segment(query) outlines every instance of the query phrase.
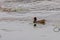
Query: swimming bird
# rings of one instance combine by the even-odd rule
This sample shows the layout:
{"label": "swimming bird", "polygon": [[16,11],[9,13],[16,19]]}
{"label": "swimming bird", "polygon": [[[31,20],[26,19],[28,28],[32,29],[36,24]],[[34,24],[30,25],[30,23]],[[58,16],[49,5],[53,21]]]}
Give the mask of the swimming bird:
{"label": "swimming bird", "polygon": [[44,25],[46,21],[45,19],[37,20],[37,17],[34,17],[34,19],[33,23],[43,24]]}

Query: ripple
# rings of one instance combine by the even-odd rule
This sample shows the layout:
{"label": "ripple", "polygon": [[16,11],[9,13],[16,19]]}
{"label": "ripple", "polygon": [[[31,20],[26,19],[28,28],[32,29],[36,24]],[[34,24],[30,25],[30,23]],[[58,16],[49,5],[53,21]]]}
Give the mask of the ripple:
{"label": "ripple", "polygon": [[0,29],[0,30],[8,32],[19,31],[23,31],[21,30],[16,30],[4,29]]}

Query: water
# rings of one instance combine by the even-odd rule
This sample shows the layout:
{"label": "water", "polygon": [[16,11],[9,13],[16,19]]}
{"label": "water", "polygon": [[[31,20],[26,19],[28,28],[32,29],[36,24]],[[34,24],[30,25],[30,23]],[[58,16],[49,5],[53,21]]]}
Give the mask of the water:
{"label": "water", "polygon": [[[51,39],[51,40],[53,39],[56,40],[57,38],[60,39],[60,38],[58,38],[58,37],[60,37],[59,33],[60,34],[60,32],[55,32],[53,31],[54,27],[56,27],[56,25],[58,24],[59,21],[55,20],[55,17],[59,20],[59,18],[60,16],[59,16],[60,15],[59,12],[52,12],[50,13],[50,12],[36,12],[36,13],[35,12],[30,12],[30,13],[13,13],[12,11],[11,13],[6,13],[6,12],[0,12],[0,15],[1,17],[0,17],[0,35],[1,35],[1,37],[0,40],[40,40],[41,39],[41,40],[48,40],[48,39]],[[42,24],[37,24],[37,26],[35,27],[33,25],[35,24],[33,24],[33,17],[35,17],[36,16],[38,18],[39,21],[40,19],[46,19],[47,20],[45,25],[42,25]],[[58,14],[55,14],[58,13]],[[57,37],[57,36],[59,36]],[[50,19],[49,19],[50,18]],[[53,19],[54,18],[54,19]],[[55,20],[55,21],[54,20]],[[57,22],[57,23],[56,23]]]}

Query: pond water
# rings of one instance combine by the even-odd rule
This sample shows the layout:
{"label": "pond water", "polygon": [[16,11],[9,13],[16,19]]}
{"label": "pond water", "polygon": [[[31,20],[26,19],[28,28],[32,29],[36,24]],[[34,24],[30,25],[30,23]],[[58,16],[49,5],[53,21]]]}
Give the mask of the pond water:
{"label": "pond water", "polygon": [[[56,27],[56,25],[59,27],[58,23],[59,21],[55,20],[56,17],[59,20],[60,15],[58,11],[58,14],[56,14],[57,12],[51,12],[51,15],[50,12],[45,12],[45,13],[44,12],[40,12],[40,13],[34,13],[34,12],[31,12],[31,13],[25,13],[25,14],[24,13],[22,14],[22,13],[6,13],[6,12],[2,12],[0,13],[0,40],[49,40],[50,39],[50,40],[57,40],[58,39],[59,40],[60,39],[59,37],[60,37],[60,32],[55,32],[53,30]],[[33,22],[33,17],[35,17],[36,16],[38,18],[38,21],[39,19],[44,19],[45,18],[47,20],[45,25],[42,25],[42,24],[37,24],[37,26],[36,27],[33,26],[34,24],[32,23]],[[54,14],[54,16],[52,16]],[[53,20],[55,20],[54,22]],[[56,23],[56,22],[58,22]],[[55,16],[56,15],[56,16]],[[59,15],[59,16],[58,15]],[[50,18],[50,19],[49,18]],[[53,18],[54,18],[54,19]],[[57,37],[58,36],[58,37]]]}

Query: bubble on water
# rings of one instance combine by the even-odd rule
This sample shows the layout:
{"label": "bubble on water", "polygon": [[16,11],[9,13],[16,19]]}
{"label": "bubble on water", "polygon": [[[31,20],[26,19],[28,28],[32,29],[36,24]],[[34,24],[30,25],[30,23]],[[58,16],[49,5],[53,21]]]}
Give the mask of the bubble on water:
{"label": "bubble on water", "polygon": [[59,31],[60,28],[58,27],[57,27],[53,28],[54,33],[55,32],[59,32],[60,30]]}

